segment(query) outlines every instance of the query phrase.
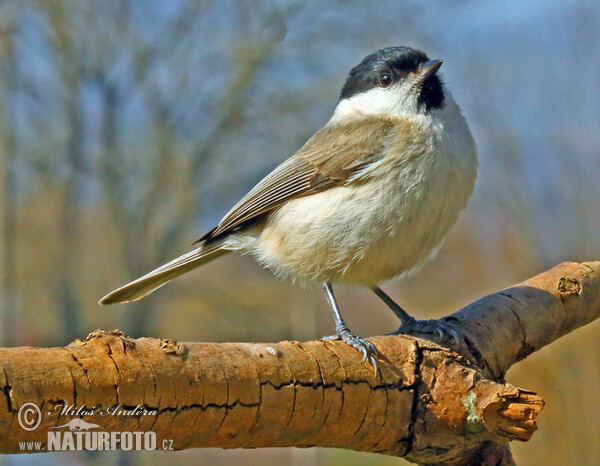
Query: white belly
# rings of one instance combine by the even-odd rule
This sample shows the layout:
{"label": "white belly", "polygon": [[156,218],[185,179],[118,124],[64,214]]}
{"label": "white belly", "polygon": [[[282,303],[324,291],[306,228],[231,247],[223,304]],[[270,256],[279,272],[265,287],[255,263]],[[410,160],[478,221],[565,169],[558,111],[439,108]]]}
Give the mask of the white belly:
{"label": "white belly", "polygon": [[256,251],[260,261],[283,274],[312,280],[354,283],[372,286],[409,272],[423,264],[434,252],[466,204],[468,196],[460,186],[452,185],[446,172],[436,179],[437,186],[420,186],[418,190],[411,186],[398,186],[387,180],[379,185],[345,186],[289,202],[270,217],[259,238]]}

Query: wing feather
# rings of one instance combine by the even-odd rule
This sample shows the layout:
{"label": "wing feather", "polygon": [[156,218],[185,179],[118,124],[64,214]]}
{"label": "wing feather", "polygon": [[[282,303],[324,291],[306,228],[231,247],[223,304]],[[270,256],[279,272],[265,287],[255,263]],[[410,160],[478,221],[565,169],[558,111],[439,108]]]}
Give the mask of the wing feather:
{"label": "wing feather", "polygon": [[274,209],[291,199],[312,194],[343,183],[361,168],[382,157],[387,135],[394,129],[395,121],[380,117],[366,117],[347,123],[329,123],[319,131],[295,154],[280,165],[262,180],[227,213],[216,227],[198,241],[209,240],[225,235],[249,220]]}

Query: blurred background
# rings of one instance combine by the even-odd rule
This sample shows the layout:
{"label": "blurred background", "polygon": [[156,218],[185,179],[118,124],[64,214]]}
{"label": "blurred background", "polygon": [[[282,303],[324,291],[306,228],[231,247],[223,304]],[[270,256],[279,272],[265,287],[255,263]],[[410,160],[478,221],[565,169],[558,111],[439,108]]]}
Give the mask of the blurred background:
{"label": "blurred background", "polygon": [[[479,146],[480,170],[474,197],[436,259],[410,280],[384,288],[417,317],[432,318],[448,314],[484,295],[504,288],[564,261],[600,260],[600,4],[596,0],[466,1],[354,1],[18,0],[0,0],[0,337],[2,345],[61,346],[96,329],[120,328],[133,337],[156,336],[184,341],[265,341],[314,339],[335,330],[328,306],[319,286],[309,291],[279,280],[246,257],[232,255],[193,272],[137,304],[104,308],[95,303],[108,291],[183,252],[216,222],[252,185],[301,146],[331,116],[347,71],[366,55],[385,46],[408,45],[423,49],[433,58],[444,58],[443,77],[464,111]],[[538,392],[548,403],[539,418],[540,429],[528,444],[511,444],[518,464],[600,464],[600,328],[597,322],[568,336],[513,367],[506,381]],[[328,449],[267,449],[248,451],[195,450],[166,454],[131,454],[0,457],[0,463],[159,464],[163,462],[221,464],[407,464],[400,459]],[[337,289],[337,294],[349,326],[361,335],[385,334],[399,326],[393,314],[370,293],[359,289]]]}

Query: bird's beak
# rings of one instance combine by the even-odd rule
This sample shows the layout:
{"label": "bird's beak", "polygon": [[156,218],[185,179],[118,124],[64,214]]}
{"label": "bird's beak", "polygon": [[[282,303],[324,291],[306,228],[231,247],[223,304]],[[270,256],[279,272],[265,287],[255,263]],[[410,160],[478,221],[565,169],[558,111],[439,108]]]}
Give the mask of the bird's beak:
{"label": "bird's beak", "polygon": [[420,71],[422,81],[426,80],[430,76],[434,75],[441,66],[444,60],[438,59],[430,60],[422,64]]}

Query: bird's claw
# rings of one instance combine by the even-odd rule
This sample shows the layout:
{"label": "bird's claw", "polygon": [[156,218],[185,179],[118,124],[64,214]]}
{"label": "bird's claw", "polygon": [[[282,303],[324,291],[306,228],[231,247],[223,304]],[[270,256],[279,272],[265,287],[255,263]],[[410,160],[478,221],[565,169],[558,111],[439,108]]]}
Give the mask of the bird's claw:
{"label": "bird's claw", "polygon": [[334,341],[339,340],[341,339],[339,335],[337,334],[332,334],[334,335],[329,335],[321,337],[321,340],[324,341]]}
{"label": "bird's claw", "polygon": [[378,373],[377,359],[379,355],[379,352],[376,346],[367,340],[353,333],[348,328],[341,328],[336,335],[332,335],[323,337],[322,340],[332,341],[333,340],[341,340],[359,351],[363,357],[363,362],[368,362],[373,366],[376,376]]}
{"label": "bird's claw", "polygon": [[421,320],[414,319],[403,322],[402,324],[398,329],[390,334],[391,335],[419,333],[430,334],[436,334],[442,342],[449,337],[455,345],[459,345],[460,338],[455,329],[443,320],[437,320],[433,319],[429,320]]}

